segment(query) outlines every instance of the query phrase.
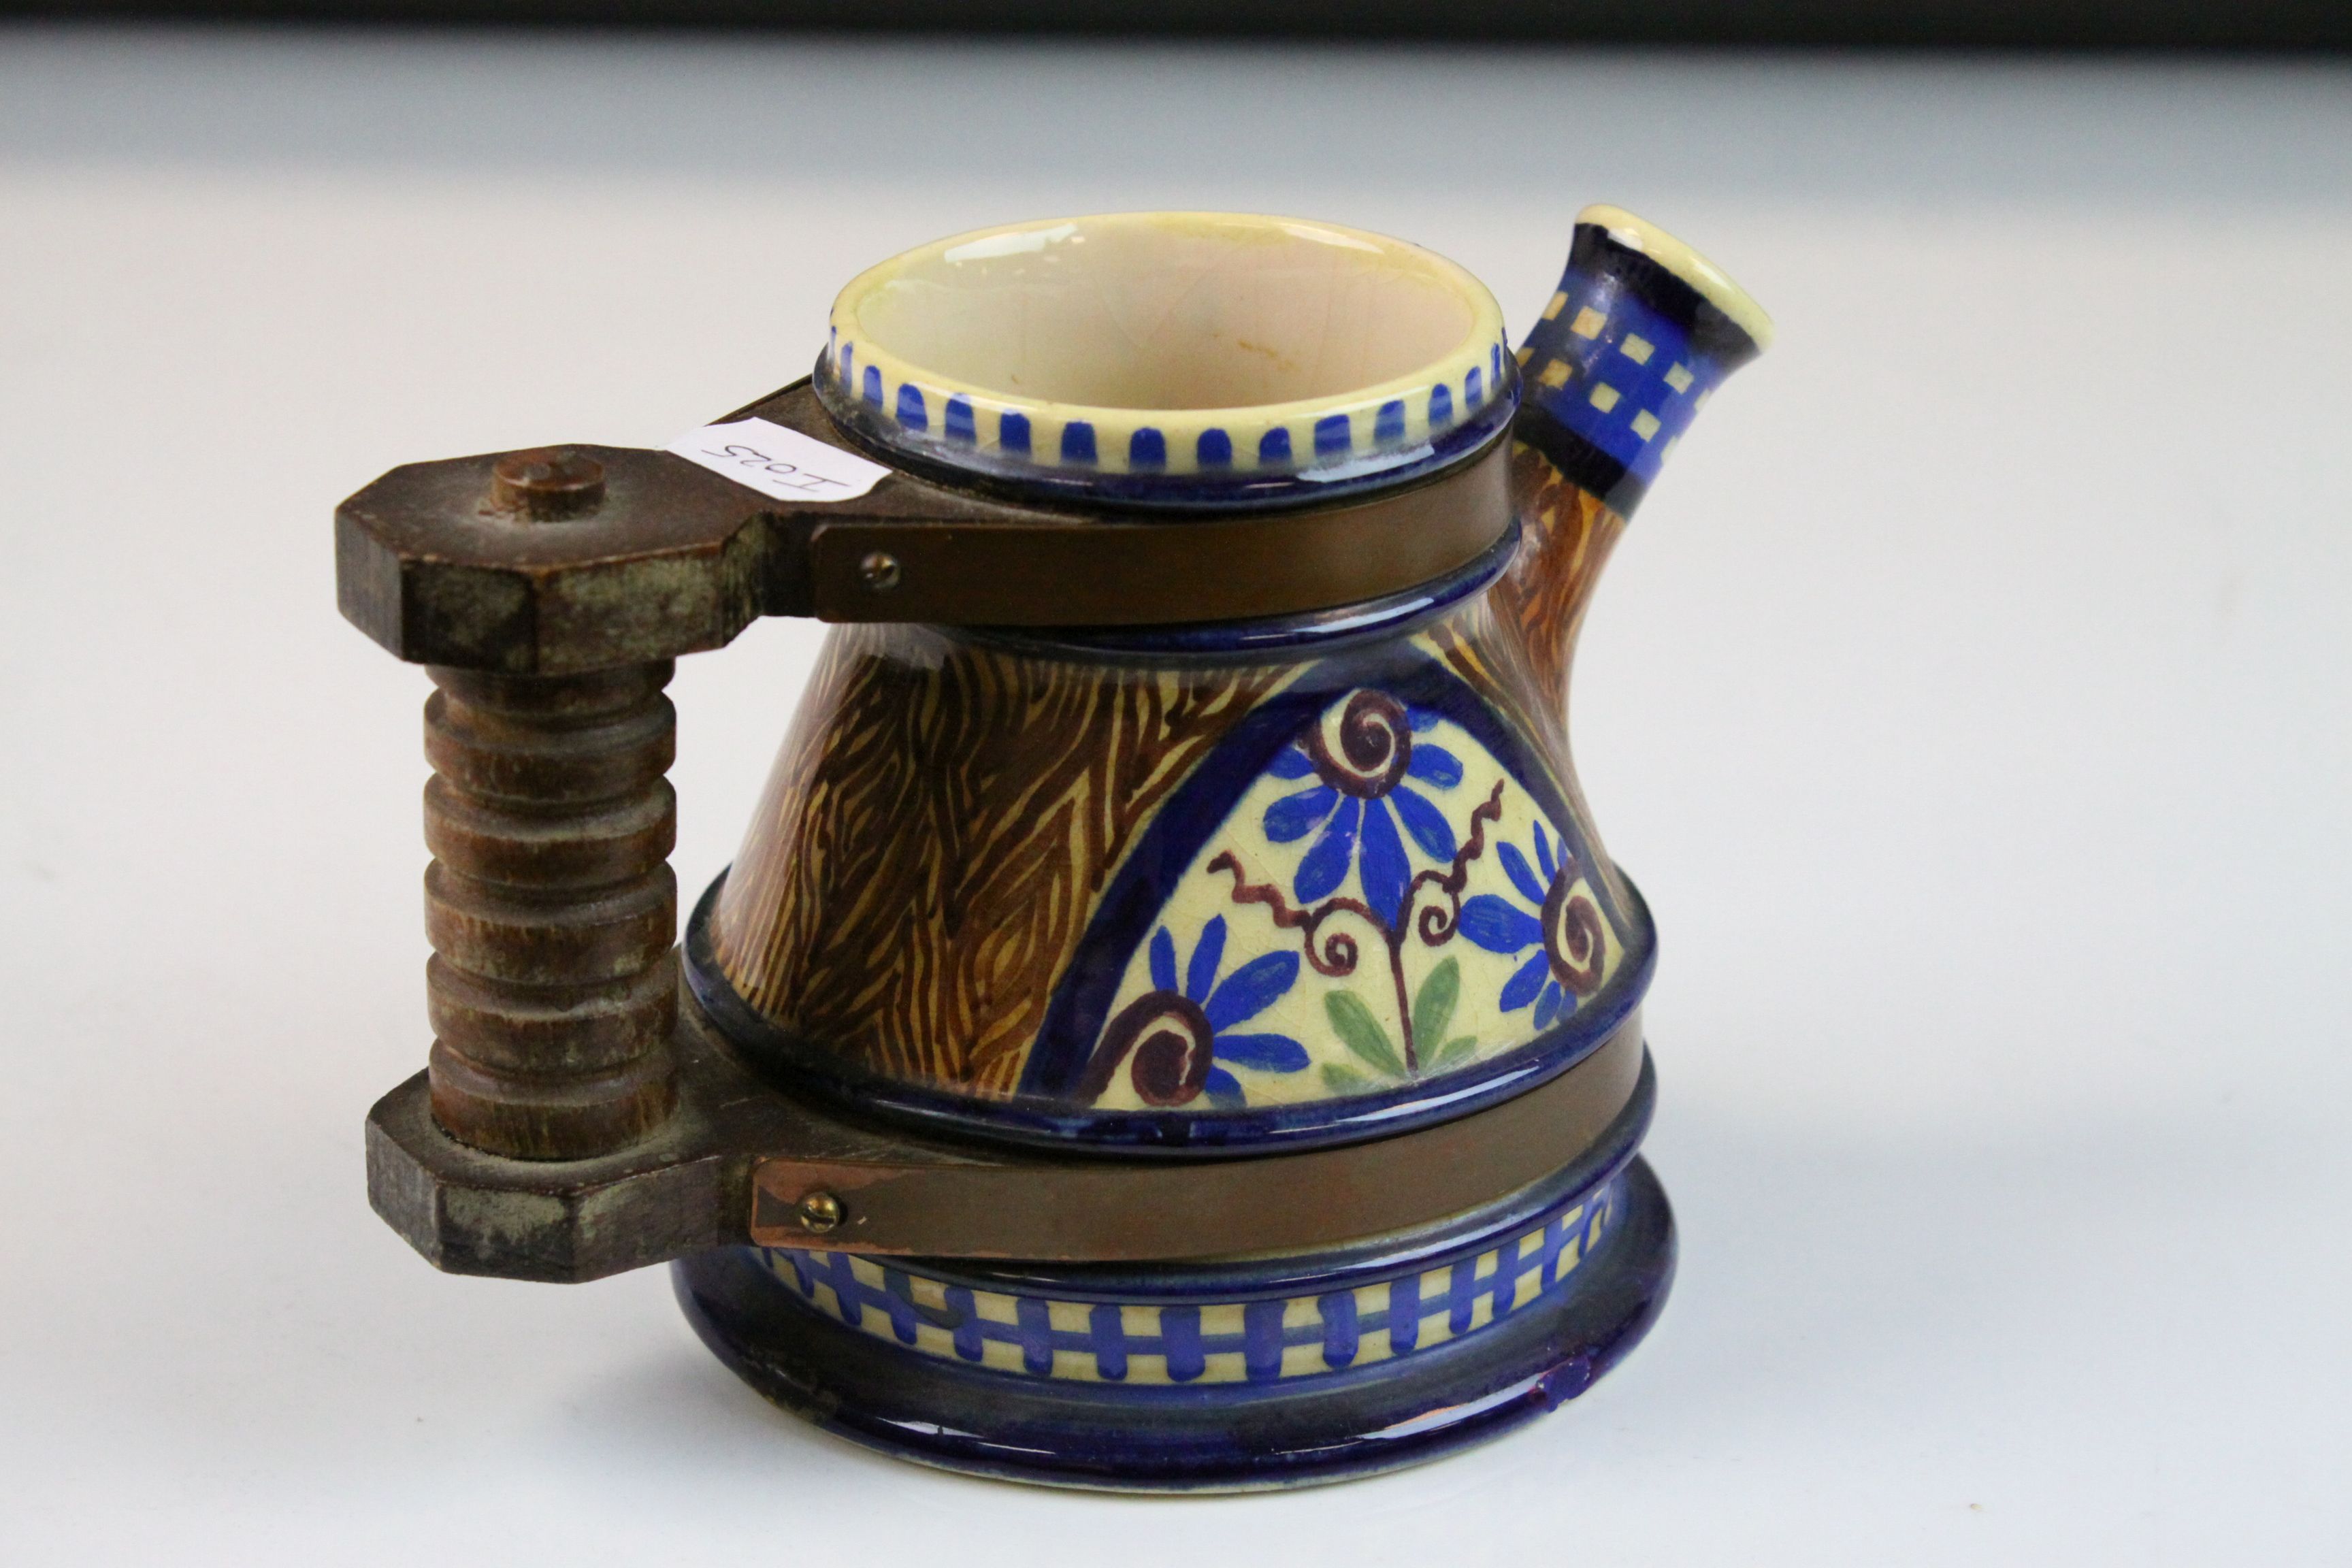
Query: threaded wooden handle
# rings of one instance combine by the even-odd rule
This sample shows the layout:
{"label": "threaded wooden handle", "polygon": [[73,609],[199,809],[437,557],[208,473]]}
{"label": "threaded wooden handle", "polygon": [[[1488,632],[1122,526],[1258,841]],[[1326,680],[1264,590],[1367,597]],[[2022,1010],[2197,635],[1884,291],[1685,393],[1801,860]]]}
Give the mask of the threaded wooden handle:
{"label": "threaded wooden handle", "polygon": [[676,882],[667,859],[675,839],[675,796],[664,775],[674,756],[675,710],[663,694],[672,666],[666,660],[572,677],[507,676],[433,667],[425,748],[436,772],[425,793],[425,839],[435,857],[425,875],[429,1008],[436,1037],[428,1061],[432,1108],[443,1129],[465,1142],[506,1156],[543,1159],[582,1158],[623,1147],[659,1125],[674,1105],[674,1070],[667,1045],[676,1016]]}

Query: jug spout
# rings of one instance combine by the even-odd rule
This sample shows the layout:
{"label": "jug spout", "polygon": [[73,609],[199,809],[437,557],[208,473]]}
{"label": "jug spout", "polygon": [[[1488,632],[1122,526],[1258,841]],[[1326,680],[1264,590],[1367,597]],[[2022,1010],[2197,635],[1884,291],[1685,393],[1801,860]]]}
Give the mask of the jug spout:
{"label": "jug spout", "polygon": [[1522,528],[1522,548],[1498,587],[1498,607],[1518,626],[1534,674],[1564,717],[1570,662],[1591,585],[1613,542],[1701,405],[1727,374],[1758,355],[1772,340],[1772,322],[1748,294],[1690,247],[1621,208],[1596,205],[1580,214],[1564,276],[1517,353],[1523,381],[1522,403],[1514,423],[1516,504]]}
{"label": "jug spout", "polygon": [[1517,352],[1526,392],[1514,436],[1547,457],[1562,476],[1623,518],[1633,511],[1695,416],[1717,384],[1769,344],[1772,321],[1748,294],[1693,248],[1621,208],[1595,205],[1580,214],[1567,266],[1559,287]]}

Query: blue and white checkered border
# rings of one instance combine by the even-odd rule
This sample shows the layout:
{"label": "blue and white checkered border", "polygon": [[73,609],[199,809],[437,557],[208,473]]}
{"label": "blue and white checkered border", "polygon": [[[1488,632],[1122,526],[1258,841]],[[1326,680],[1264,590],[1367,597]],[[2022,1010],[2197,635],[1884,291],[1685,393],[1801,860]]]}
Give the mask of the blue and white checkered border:
{"label": "blue and white checkered border", "polygon": [[1075,410],[1001,401],[975,389],[945,387],[908,376],[896,363],[842,335],[835,326],[819,368],[820,385],[842,404],[854,400],[887,438],[957,463],[974,458],[1008,472],[1215,477],[1347,474],[1362,466],[1383,467],[1427,449],[1514,393],[1509,351],[1500,339],[1470,347],[1424,384],[1370,398],[1326,400],[1295,417],[1268,419],[1244,409],[1219,422],[1189,419],[1185,411]]}
{"label": "blue and white checkered border", "polygon": [[1603,1235],[1622,1197],[1621,1175],[1500,1245],[1383,1279],[1323,1293],[1267,1300],[1194,1302],[1142,1300],[1080,1301],[976,1289],[854,1255],[789,1248],[757,1248],[774,1276],[814,1309],[862,1331],[926,1354],[1019,1376],[1082,1382],[1176,1385],[1270,1383],[1320,1376],[1413,1354],[1478,1332],[1560,1289]]}

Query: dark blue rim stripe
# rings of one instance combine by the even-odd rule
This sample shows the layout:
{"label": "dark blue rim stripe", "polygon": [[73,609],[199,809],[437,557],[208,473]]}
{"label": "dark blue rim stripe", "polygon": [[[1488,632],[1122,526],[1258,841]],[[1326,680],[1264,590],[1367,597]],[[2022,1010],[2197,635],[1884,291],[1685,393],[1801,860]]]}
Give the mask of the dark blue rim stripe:
{"label": "dark blue rim stripe", "polygon": [[1622,517],[1630,517],[1645,496],[1647,486],[1623,464],[1532,401],[1520,412],[1514,427],[1514,437],[1543,455],[1569,481],[1588,492]]}
{"label": "dark blue rim stripe", "polygon": [[1682,326],[1688,335],[1691,351],[1719,364],[1726,375],[1754,359],[1760,351],[1749,334],[1696,288],[1651,257],[1617,242],[1601,224],[1579,224],[1572,237],[1571,248],[1560,290],[1569,294],[1571,310],[1580,297],[1579,282],[1609,281],[1632,295],[1649,309]]}

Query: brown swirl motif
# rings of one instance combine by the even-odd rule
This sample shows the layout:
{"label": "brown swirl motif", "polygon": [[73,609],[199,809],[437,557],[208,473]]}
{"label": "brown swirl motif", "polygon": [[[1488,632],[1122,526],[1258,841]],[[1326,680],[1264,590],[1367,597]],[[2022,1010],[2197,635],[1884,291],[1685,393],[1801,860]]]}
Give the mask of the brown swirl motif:
{"label": "brown swirl motif", "polygon": [[1336,978],[1352,974],[1360,956],[1355,937],[1341,930],[1324,935],[1321,929],[1333,915],[1351,913],[1379,930],[1381,923],[1363,900],[1343,896],[1330,898],[1309,909],[1295,909],[1274,884],[1249,882],[1239,858],[1230,850],[1222,850],[1205,865],[1209,873],[1229,873],[1234,883],[1230,898],[1234,903],[1265,905],[1278,929],[1298,931],[1307,963],[1320,973]]}
{"label": "brown swirl motif", "polygon": [[1402,776],[1411,760],[1411,732],[1404,705],[1387,693],[1365,688],[1353,692],[1335,715],[1328,714],[1305,735],[1306,750],[1321,781],[1345,794],[1367,800],[1388,795]]}
{"label": "brown swirl motif", "polygon": [[1108,1087],[1122,1062],[1131,1060],[1130,1080],[1143,1102],[1159,1108],[1187,1104],[1200,1096],[1213,1061],[1213,1031],[1202,1007],[1179,993],[1155,990],[1131,1002],[1110,1021],[1078,1087],[1077,1097],[1082,1103],[1093,1103]]}
{"label": "brown swirl motif", "polygon": [[1580,997],[1591,995],[1601,986],[1605,961],[1605,942],[1600,913],[1588,896],[1569,892],[1578,875],[1574,860],[1562,845],[1560,869],[1547,894],[1541,916],[1545,949],[1551,973],[1570,994]]}

